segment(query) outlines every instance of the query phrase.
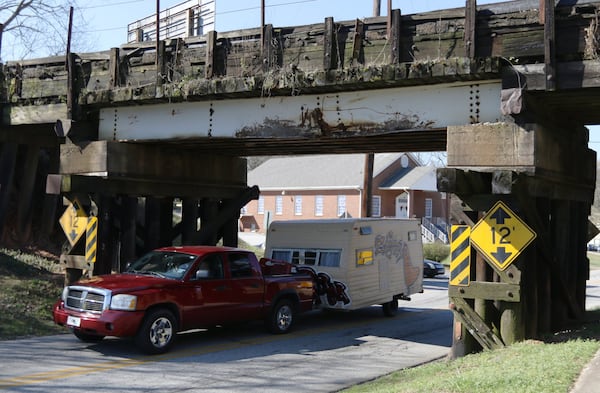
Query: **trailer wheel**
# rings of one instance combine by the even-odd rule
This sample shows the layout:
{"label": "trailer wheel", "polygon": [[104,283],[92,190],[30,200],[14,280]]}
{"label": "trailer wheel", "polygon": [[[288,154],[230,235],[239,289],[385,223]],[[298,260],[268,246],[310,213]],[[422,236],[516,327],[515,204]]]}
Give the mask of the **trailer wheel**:
{"label": "trailer wheel", "polygon": [[150,354],[159,354],[167,352],[173,344],[177,328],[176,320],[172,312],[166,309],[158,309],[151,312],[145,317],[139,330],[135,338],[136,345],[144,352]]}
{"label": "trailer wheel", "polygon": [[382,304],[382,306],[383,314],[387,317],[392,317],[396,315],[398,311],[398,301],[397,299],[393,299],[392,301]]}
{"label": "trailer wheel", "polygon": [[276,304],[273,308],[267,322],[270,331],[275,334],[283,334],[288,332],[291,330],[294,320],[294,306],[292,302],[288,299],[283,299],[276,303]]}

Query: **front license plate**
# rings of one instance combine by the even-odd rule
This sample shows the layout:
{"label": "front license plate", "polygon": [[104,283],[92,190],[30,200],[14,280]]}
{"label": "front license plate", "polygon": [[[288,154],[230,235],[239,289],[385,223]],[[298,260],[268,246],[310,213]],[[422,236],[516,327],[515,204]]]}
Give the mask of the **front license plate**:
{"label": "front license plate", "polygon": [[69,316],[68,315],[67,321],[67,325],[69,326],[80,327],[80,323],[81,321],[79,317]]}

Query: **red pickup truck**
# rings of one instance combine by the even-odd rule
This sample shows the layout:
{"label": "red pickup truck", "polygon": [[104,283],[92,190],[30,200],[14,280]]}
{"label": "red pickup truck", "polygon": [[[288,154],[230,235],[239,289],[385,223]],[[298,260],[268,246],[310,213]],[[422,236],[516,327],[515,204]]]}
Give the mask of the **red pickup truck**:
{"label": "red pickup truck", "polygon": [[143,352],[155,354],[167,352],[172,345],[177,332],[198,328],[206,328],[233,322],[264,319],[269,329],[275,334],[286,333],[291,329],[295,314],[312,309],[316,298],[313,277],[297,272],[292,265],[282,266],[281,262],[259,261],[253,252],[235,248],[206,246],[186,246],[182,247],[166,247],[150,252],[131,264],[125,273],[99,276],[80,281],[65,288],[60,299],[53,308],[54,323],[68,327],[81,341],[92,342],[102,340],[105,336],[132,337]]}

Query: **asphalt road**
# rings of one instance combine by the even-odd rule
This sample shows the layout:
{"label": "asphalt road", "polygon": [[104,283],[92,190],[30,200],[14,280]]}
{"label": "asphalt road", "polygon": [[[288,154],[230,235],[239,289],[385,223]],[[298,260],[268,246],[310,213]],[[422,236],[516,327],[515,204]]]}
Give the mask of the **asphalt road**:
{"label": "asphalt road", "polygon": [[[425,280],[425,293],[413,296],[412,302],[402,302],[400,313],[394,318],[383,318],[380,306],[347,313],[329,313],[315,312],[302,316],[293,332],[286,335],[267,334],[260,322],[233,327],[187,333],[179,336],[177,344],[170,353],[159,356],[142,356],[130,340],[107,339],[97,344],[83,344],[70,334],[11,341],[0,342],[0,390],[14,392],[173,392],[311,392],[332,392],[404,368],[441,358],[448,354],[451,344],[452,315],[447,308],[447,277]],[[588,282],[587,309],[600,308],[600,270],[593,270]]]}
{"label": "asphalt road", "polygon": [[0,342],[0,389],[15,392],[160,392],[283,392],[331,392],[407,367],[416,365],[446,356],[451,345],[452,316],[447,306],[447,277],[425,280],[425,293],[414,295],[412,302],[402,302],[399,314],[393,318],[384,318],[380,307],[376,306],[347,313],[313,312],[300,317],[294,331],[285,335],[267,334],[261,322],[207,331],[199,331],[180,335],[173,351],[161,356],[142,356],[130,340],[109,339],[97,344],[83,344],[70,334],[11,341]]}

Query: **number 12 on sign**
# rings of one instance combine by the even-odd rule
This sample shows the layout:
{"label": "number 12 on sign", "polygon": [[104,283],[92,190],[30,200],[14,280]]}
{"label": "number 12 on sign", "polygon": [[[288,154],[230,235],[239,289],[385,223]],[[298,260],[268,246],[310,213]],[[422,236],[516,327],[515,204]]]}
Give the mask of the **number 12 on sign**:
{"label": "number 12 on sign", "polygon": [[500,270],[506,269],[515,259],[536,237],[536,233],[507,206],[502,201],[498,201],[473,228],[471,234],[471,243],[491,264]]}

